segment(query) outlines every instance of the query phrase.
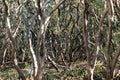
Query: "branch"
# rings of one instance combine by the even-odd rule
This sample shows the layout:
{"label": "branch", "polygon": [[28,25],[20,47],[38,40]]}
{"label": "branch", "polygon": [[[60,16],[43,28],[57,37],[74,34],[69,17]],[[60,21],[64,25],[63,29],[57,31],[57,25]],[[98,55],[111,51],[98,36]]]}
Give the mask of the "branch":
{"label": "branch", "polygon": [[113,20],[114,18],[114,9],[113,0],[107,0],[108,4],[109,12],[110,19]]}
{"label": "branch", "polygon": [[63,66],[58,64],[54,61],[52,59],[49,55],[47,57],[50,62],[51,62],[53,66],[57,71],[61,72],[61,70],[67,69],[67,66]]}
{"label": "branch", "polygon": [[41,15],[39,17],[43,19],[44,19],[44,17],[42,7],[42,1],[40,0],[36,0],[38,1],[34,4],[37,5],[38,13],[38,15]]}
{"label": "branch", "polygon": [[84,5],[83,18],[83,33],[84,39],[85,49],[87,57],[88,66],[91,67],[90,53],[88,45],[89,44],[88,41],[87,29],[88,23],[87,19],[88,17],[88,11],[89,5],[87,1],[85,0],[84,1]]}
{"label": "branch", "polygon": [[32,41],[30,37],[30,33],[29,35],[29,44],[30,48],[29,46],[31,52],[31,56],[33,61],[33,70],[34,68],[33,73],[35,77],[37,74],[38,66],[37,65],[37,61],[36,57],[35,52],[32,45]]}
{"label": "branch", "polygon": [[110,58],[109,53],[110,55],[110,49],[112,36],[112,26],[114,15],[113,5],[112,0],[108,0],[108,4],[109,8],[108,9],[109,13],[108,18],[108,27],[109,25],[108,31],[108,35],[106,45],[106,50],[107,64],[108,69],[110,66]]}
{"label": "branch", "polygon": [[20,27],[20,25],[22,21],[20,19],[20,22],[19,22],[17,27],[13,35],[13,37],[15,37]]}
{"label": "branch", "polygon": [[94,51],[95,56],[93,58],[93,63],[92,67],[94,68],[96,66],[97,60],[97,56],[99,52],[100,48],[100,41],[101,35],[100,37],[102,29],[102,24],[106,15],[107,15],[108,10],[105,10],[98,24],[99,24],[98,27],[99,25],[99,30],[96,37],[95,52]]}
{"label": "branch", "polygon": [[117,49],[115,57],[113,58],[112,69],[113,70],[114,70],[119,56],[120,54],[120,46],[118,46],[118,49]]}
{"label": "branch", "polygon": [[52,15],[56,10],[65,0],[60,1],[62,0],[60,0],[54,7],[51,11],[49,15]]}
{"label": "branch", "polygon": [[17,46],[14,38],[12,37],[11,32],[11,28],[9,16],[9,10],[6,0],[3,0],[3,1],[5,8],[5,16],[6,22],[7,32],[10,39],[12,43],[12,45],[13,51],[12,49],[13,53],[13,60],[14,66],[17,71],[19,74],[19,76],[23,79],[21,80],[25,80],[25,77],[22,71],[17,64],[16,54],[17,50]]}
{"label": "branch", "polygon": [[45,10],[48,6],[53,0],[46,0],[48,1],[44,2],[42,9],[43,10]]}
{"label": "branch", "polygon": [[92,11],[95,18],[96,24],[99,25],[99,19],[97,15],[93,9]]}

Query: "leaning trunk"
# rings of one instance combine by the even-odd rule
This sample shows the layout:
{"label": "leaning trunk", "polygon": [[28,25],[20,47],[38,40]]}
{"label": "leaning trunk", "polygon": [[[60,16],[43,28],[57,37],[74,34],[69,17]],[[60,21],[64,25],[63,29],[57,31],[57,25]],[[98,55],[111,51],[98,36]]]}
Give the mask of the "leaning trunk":
{"label": "leaning trunk", "polygon": [[114,69],[111,64],[111,60],[112,61],[110,58],[111,51],[110,53],[111,49],[110,51],[111,47],[112,35],[113,30],[112,32],[113,28],[114,16],[114,11],[113,0],[107,0],[108,8],[108,14],[109,12],[108,17],[108,35],[106,45],[106,51],[107,65],[107,77],[106,75],[107,80],[113,80],[113,73]]}
{"label": "leaning trunk", "polygon": [[37,61],[38,69],[36,77],[35,75],[35,80],[42,80],[44,73],[44,68],[45,54],[45,35],[46,31],[45,27],[46,29],[45,19],[43,18],[42,17],[41,22],[40,31],[38,35],[38,40],[36,48],[36,53]]}
{"label": "leaning trunk", "polygon": [[94,73],[94,68],[90,68],[88,71],[88,80],[95,80],[93,79]]}

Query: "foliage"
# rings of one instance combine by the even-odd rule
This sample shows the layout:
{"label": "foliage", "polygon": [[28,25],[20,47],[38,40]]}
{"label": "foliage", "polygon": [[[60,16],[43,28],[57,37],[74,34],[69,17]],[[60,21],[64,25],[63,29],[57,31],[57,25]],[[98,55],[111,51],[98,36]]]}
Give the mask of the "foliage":
{"label": "foliage", "polygon": [[[63,79],[72,80],[81,80],[86,77],[90,74],[90,70],[93,69],[94,74],[93,78],[101,78],[102,80],[106,80],[106,72],[110,70],[112,75],[115,69],[119,70],[120,64],[120,26],[120,0],[111,0],[113,4],[113,9],[109,8],[110,3],[106,0],[64,0],[63,3],[59,4],[61,0],[41,0],[43,5],[40,7],[36,7],[37,3],[32,0],[0,0],[0,71],[0,80],[17,80],[20,75],[17,72],[17,68],[15,71],[15,65],[25,74],[29,71],[29,67],[34,63],[33,54],[37,59],[39,63],[40,60],[40,67],[43,63],[44,67],[43,74],[44,72],[43,80]],[[86,65],[80,63],[87,61]],[[75,69],[69,69],[72,65]],[[18,65],[14,64],[17,59]],[[47,17],[51,17],[50,18],[47,23]],[[48,56],[50,56],[51,60],[48,59]],[[32,73],[31,79],[34,77]],[[52,14],[49,13],[53,10]],[[44,60],[41,60],[43,56]],[[31,78],[27,77],[28,80]],[[5,12],[8,11],[8,14]],[[7,3],[5,6],[5,2]],[[56,8],[55,11],[53,9]],[[39,58],[38,60],[38,56],[40,56]],[[76,64],[78,65],[76,68]],[[5,68],[8,66],[9,68]],[[9,25],[10,22],[10,27]],[[31,39],[31,44],[30,42]],[[97,53],[98,50],[98,55]]]}

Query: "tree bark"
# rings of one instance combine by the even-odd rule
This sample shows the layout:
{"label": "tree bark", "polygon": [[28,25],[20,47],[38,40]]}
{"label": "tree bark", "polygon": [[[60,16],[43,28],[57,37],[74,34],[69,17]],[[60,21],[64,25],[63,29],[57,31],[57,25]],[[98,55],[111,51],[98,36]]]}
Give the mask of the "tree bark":
{"label": "tree bark", "polygon": [[45,45],[45,37],[47,26],[48,28],[49,21],[53,13],[64,1],[64,0],[57,2],[59,3],[55,5],[55,6],[51,11],[48,16],[46,15],[44,10],[43,7],[43,2],[41,0],[37,0],[36,2],[35,0],[35,4],[37,8],[39,21],[40,21],[40,28],[39,26],[40,31],[38,33],[38,39],[35,52],[37,60],[38,69],[37,74],[34,78],[36,80],[42,80],[44,73],[44,64],[46,56]]}
{"label": "tree bark", "polygon": [[106,45],[106,51],[107,65],[107,72],[106,70],[107,74],[107,77],[106,75],[107,80],[112,80],[113,78],[113,73],[114,69],[112,69],[111,61],[110,56],[110,52],[111,54],[110,49],[112,37],[112,29],[114,17],[114,11],[113,0],[107,0],[108,6],[108,14],[109,12],[108,17],[108,35]]}
{"label": "tree bark", "polygon": [[17,71],[19,75],[22,80],[26,80],[26,79],[22,71],[19,67],[17,63],[16,55],[17,51],[17,48],[18,50],[15,40],[16,39],[12,36],[11,31],[11,26],[10,22],[9,15],[10,14],[8,5],[6,1],[4,0],[3,1],[5,8],[5,16],[6,24],[7,34],[11,42],[12,50],[12,54],[13,60],[12,58],[14,66]]}

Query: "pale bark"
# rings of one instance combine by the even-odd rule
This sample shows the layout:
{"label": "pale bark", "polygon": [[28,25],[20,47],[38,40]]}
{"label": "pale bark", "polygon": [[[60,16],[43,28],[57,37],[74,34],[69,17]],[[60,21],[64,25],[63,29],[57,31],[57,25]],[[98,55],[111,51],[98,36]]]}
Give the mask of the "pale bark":
{"label": "pale bark", "polygon": [[7,2],[4,0],[3,1],[5,8],[5,15],[6,23],[7,33],[9,38],[11,42],[13,55],[12,54],[14,66],[17,71],[19,74],[19,76],[23,79],[21,80],[25,80],[25,77],[21,69],[19,68],[16,57],[17,47],[15,40],[12,35],[11,32],[11,26],[10,22],[9,15],[10,14]]}
{"label": "pale bark", "polygon": [[31,54],[31,55],[33,62],[33,75],[36,76],[37,74],[38,68],[36,56],[33,48],[31,38],[29,38],[29,43]]}
{"label": "pale bark", "polygon": [[46,55],[45,48],[45,37],[47,26],[48,28],[49,21],[53,13],[64,1],[64,0],[58,2],[60,3],[56,4],[49,14],[48,17],[45,13],[45,9],[44,11],[45,7],[42,5],[47,4],[42,2],[44,1],[38,0],[37,1],[33,0],[35,3],[36,9],[37,7],[39,22],[40,20],[40,26],[39,27],[40,31],[38,33],[38,38],[35,52],[37,60],[37,67],[38,65],[37,75],[33,78],[36,80],[41,80],[44,74],[44,64]]}

